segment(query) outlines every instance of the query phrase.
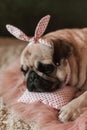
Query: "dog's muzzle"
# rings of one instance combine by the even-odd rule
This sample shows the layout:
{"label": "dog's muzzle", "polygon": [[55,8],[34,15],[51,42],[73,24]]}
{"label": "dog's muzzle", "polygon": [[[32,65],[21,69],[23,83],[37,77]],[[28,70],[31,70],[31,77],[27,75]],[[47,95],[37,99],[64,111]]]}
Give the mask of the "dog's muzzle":
{"label": "dog's muzzle", "polygon": [[59,87],[60,81],[59,82],[57,78],[55,78],[48,76],[45,74],[36,70],[37,69],[32,69],[34,70],[30,70],[27,80],[27,87],[29,91],[38,92],[50,92],[55,90]]}

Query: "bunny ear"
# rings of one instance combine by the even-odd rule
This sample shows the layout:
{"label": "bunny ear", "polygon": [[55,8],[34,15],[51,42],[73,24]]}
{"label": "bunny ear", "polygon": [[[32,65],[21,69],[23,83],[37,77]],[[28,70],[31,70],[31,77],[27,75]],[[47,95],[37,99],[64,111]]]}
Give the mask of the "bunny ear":
{"label": "bunny ear", "polygon": [[43,17],[39,22],[37,25],[35,32],[34,39],[35,37],[35,40],[39,39],[43,34],[44,33],[46,29],[50,19],[50,15],[46,15],[48,16]]}
{"label": "bunny ear", "polygon": [[15,27],[12,25],[8,25],[10,24],[6,25],[7,30],[14,36],[18,39],[29,42],[30,38],[19,29]]}

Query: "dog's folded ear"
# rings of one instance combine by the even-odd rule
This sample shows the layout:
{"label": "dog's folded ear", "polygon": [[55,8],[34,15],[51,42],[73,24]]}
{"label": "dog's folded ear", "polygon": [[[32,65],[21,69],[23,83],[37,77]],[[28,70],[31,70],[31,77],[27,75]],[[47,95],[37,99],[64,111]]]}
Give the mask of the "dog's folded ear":
{"label": "dog's folded ear", "polygon": [[72,44],[67,41],[63,40],[60,40],[59,38],[59,40],[55,42],[54,40],[53,44],[54,42],[54,52],[53,59],[55,63],[62,61],[60,60],[63,59],[65,58],[65,59],[69,57],[73,52],[74,49]]}

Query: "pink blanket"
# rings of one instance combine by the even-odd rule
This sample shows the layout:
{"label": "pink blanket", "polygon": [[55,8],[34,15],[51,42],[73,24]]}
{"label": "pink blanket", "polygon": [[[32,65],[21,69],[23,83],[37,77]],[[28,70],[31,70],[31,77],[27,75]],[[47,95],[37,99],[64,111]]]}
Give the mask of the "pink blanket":
{"label": "pink blanket", "polygon": [[19,103],[17,102],[18,98],[22,95],[25,89],[26,89],[25,86],[24,78],[20,71],[19,66],[19,61],[16,61],[16,63],[8,67],[6,71],[2,74],[0,76],[0,96],[3,96],[4,100],[5,103],[7,107],[14,108],[19,115],[24,120],[29,124],[31,122],[33,122],[35,126],[36,128],[37,126],[37,130],[87,130],[87,108],[83,113],[83,114],[74,121],[69,122],[65,123],[60,122],[58,119],[58,110],[54,109],[48,105],[44,105],[44,104],[40,102],[36,102],[31,104]]}

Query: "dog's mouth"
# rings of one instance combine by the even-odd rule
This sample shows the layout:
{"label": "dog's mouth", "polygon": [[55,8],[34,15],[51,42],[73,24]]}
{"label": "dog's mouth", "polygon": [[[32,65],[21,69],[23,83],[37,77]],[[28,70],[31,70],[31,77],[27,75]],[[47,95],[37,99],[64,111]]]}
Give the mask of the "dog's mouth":
{"label": "dog's mouth", "polygon": [[[68,74],[66,77],[66,82],[62,82],[60,81],[56,78],[48,76],[40,72],[31,70],[31,72],[28,77],[27,80],[27,87],[29,91],[34,92],[53,92],[62,87],[68,84]],[[34,77],[31,76],[34,74]]]}
{"label": "dog's mouth", "polygon": [[60,81],[58,81],[58,80],[48,76],[44,75],[44,78],[41,74],[43,73],[39,73],[39,76],[37,73],[39,72],[36,73],[35,71],[31,70],[28,77],[27,82],[27,87],[29,91],[34,92],[52,92],[59,88]]}

